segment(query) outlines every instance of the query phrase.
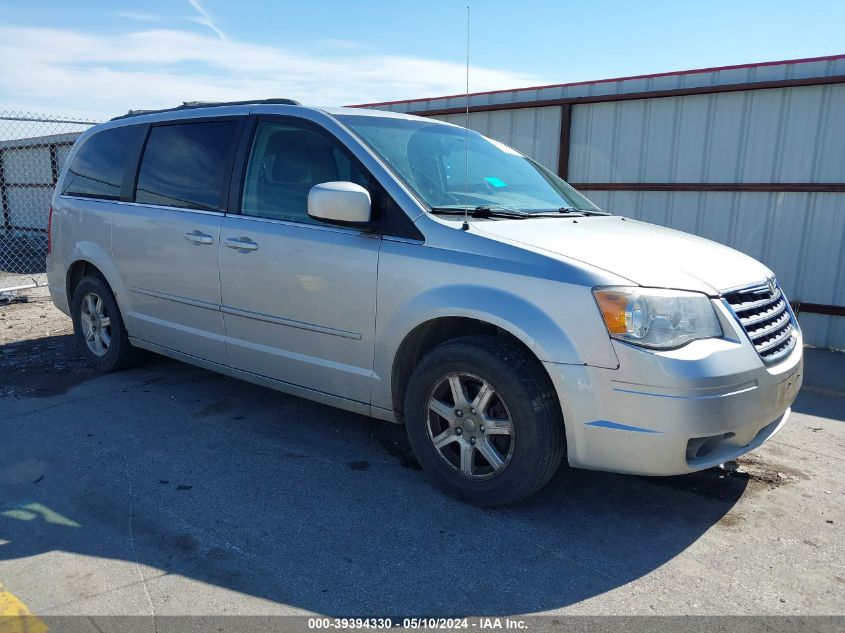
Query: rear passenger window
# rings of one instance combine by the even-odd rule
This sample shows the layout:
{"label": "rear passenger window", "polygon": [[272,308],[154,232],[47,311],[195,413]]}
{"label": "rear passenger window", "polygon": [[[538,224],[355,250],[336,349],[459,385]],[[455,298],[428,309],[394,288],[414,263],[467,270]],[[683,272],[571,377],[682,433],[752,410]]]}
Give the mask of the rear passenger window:
{"label": "rear passenger window", "polygon": [[228,120],[164,125],[151,128],[141,162],[136,190],[135,201],[139,203],[205,210],[219,210],[222,206],[222,198],[229,175],[227,170],[228,160],[236,140],[235,135],[239,122]]}
{"label": "rear passenger window", "polygon": [[87,139],[76,153],[69,167],[63,183],[62,194],[84,197],[107,199],[119,199],[124,171],[130,151],[135,151],[144,126],[134,125],[107,129],[97,132]]}
{"label": "rear passenger window", "polygon": [[307,198],[311,187],[319,183],[335,181],[351,181],[366,188],[369,184],[367,178],[336,141],[310,127],[288,122],[271,122],[263,121],[257,126],[246,171],[241,212],[245,215],[315,224],[320,222],[307,215]]}

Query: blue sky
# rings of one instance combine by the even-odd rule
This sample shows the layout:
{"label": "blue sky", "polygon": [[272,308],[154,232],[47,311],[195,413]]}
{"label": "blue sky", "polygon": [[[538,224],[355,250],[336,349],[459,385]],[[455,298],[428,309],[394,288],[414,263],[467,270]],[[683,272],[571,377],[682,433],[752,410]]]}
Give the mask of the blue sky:
{"label": "blue sky", "polygon": [[[465,1],[262,2],[210,0],[159,0],[144,3],[94,0],[86,2],[0,0],[0,108],[101,118],[136,108],[166,107],[182,101],[287,96],[312,104],[331,105],[453,94],[464,90]],[[764,61],[845,53],[845,2],[716,1],[708,2],[631,2],[596,0],[590,2],[471,0],[471,90],[478,91]]]}

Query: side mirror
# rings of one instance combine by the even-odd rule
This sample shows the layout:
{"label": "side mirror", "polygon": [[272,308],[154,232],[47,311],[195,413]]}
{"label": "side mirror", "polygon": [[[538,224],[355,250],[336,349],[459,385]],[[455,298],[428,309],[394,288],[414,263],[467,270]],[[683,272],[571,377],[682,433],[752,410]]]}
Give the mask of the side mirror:
{"label": "side mirror", "polygon": [[321,183],[313,186],[309,191],[307,205],[307,211],[309,216],[323,221],[347,225],[368,225],[371,219],[371,199],[367,190],[352,182],[339,181]]}

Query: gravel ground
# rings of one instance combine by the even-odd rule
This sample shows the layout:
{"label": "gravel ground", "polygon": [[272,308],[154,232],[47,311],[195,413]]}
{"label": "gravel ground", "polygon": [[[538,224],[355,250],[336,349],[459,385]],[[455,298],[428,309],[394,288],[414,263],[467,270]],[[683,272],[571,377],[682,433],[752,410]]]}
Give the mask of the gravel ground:
{"label": "gravel ground", "polygon": [[0,382],[0,397],[20,397],[33,394],[41,396],[63,392],[82,381],[93,378],[96,374],[80,356],[72,336],[73,331],[71,320],[52,305],[47,288],[41,287],[19,292],[13,301],[0,303],[0,374],[14,373],[14,378]]}
{"label": "gravel ground", "polygon": [[40,287],[14,293],[0,301],[0,344],[6,348],[6,344],[67,334],[73,331],[70,319],[56,309],[53,305],[46,287]]}

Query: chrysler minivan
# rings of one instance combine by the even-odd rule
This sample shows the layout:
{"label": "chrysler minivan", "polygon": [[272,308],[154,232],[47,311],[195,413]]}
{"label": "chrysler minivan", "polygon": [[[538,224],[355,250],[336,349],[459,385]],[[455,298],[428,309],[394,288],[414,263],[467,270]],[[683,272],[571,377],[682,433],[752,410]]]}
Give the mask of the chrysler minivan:
{"label": "chrysler minivan", "polygon": [[83,354],[100,371],[129,367],[144,349],[305,398],[404,425],[418,461],[436,484],[461,497],[486,506],[514,503],[543,487],[564,459],[573,467],[645,475],[675,475],[712,467],[761,445],[783,427],[802,381],[802,338],[795,316],[771,270],[744,254],[701,238],[604,212],[542,165],[498,141],[460,127],[430,119],[362,109],[312,108],[281,99],[227,104],[192,103],[168,110],[135,112],[89,129],[76,142],[52,197],[48,285],[55,305],[70,316]]}

